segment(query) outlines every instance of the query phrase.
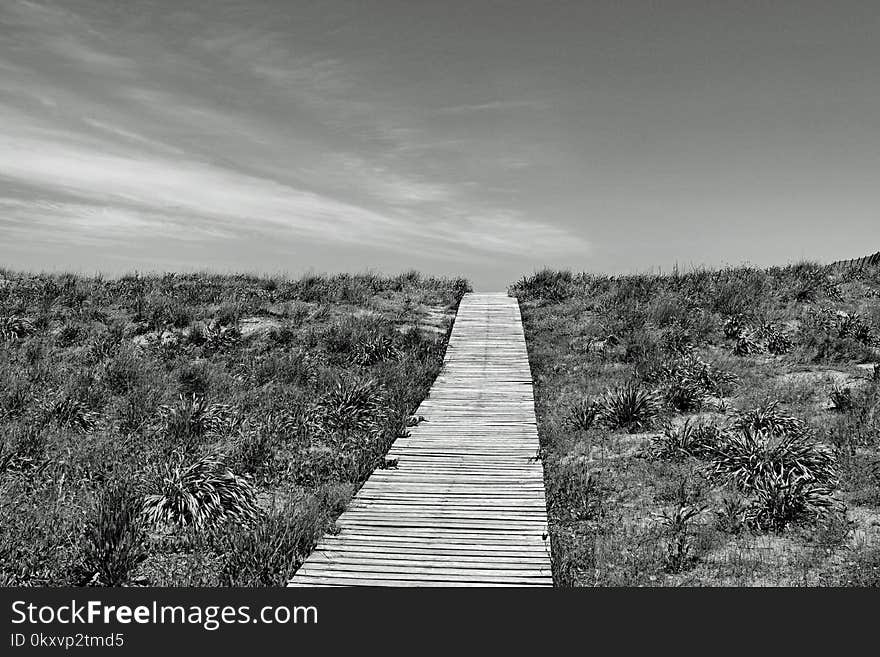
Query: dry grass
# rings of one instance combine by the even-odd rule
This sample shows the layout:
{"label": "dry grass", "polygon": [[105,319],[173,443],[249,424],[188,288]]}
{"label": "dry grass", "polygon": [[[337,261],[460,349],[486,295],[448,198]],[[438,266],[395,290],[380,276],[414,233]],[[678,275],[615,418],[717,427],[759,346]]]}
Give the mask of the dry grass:
{"label": "dry grass", "polygon": [[441,364],[451,320],[468,283],[459,279],[430,279],[411,272],[394,278],[371,275],[309,276],[298,280],[204,274],[123,277],[111,280],[65,275],[29,275],[0,270],[0,585],[148,584],[159,585],[282,585],[378,462],[427,392]]}
{"label": "dry grass", "polygon": [[[880,360],[880,268],[851,271],[804,264],[760,270],[745,267],[672,274],[612,277],[545,270],[523,279],[510,289],[521,303],[534,378],[554,552],[554,575],[558,585],[765,585],[876,584],[880,534],[873,525],[880,514],[880,390],[871,368],[857,365]],[[622,388],[656,394],[663,404],[650,422],[602,422],[603,402]],[[631,393],[627,407],[638,407]]]}

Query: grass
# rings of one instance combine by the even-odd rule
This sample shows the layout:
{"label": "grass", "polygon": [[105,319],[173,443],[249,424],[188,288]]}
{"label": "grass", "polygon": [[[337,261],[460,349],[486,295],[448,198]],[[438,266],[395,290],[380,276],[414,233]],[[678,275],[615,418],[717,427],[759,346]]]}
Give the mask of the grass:
{"label": "grass", "polygon": [[308,276],[297,280],[205,274],[129,275],[114,280],[62,274],[30,275],[0,269],[0,585],[284,585],[404,428],[439,371],[456,306],[469,287],[465,280],[424,278],[413,272],[394,277],[370,275]]}
{"label": "grass", "polygon": [[880,360],[880,268],[846,269],[803,263],[766,269],[739,267],[662,275],[607,276],[545,270],[519,280],[510,290],[520,301],[536,390],[536,403],[547,491],[556,585],[876,585],[880,525],[880,380],[869,364]]}

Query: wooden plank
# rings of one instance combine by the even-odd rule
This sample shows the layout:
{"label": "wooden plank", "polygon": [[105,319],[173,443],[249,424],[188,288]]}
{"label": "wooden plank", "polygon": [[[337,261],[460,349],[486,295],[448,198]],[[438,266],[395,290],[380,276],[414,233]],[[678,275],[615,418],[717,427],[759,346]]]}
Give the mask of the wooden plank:
{"label": "wooden plank", "polygon": [[465,294],[457,314],[441,370],[428,395],[415,413],[426,420],[408,429],[409,435],[399,438],[385,456],[397,464],[374,472],[336,522],[337,531],[326,535],[289,583],[293,586],[497,586],[552,585],[542,464],[536,458],[539,446],[530,368],[518,303],[504,294]]}
{"label": "wooden plank", "polygon": [[494,552],[540,552],[545,555],[548,547],[544,541],[525,541],[519,544],[507,545],[500,543],[477,543],[473,541],[448,539],[435,537],[427,538],[408,536],[395,536],[391,535],[381,536],[374,534],[360,534],[350,531],[340,534],[327,534],[322,541],[329,549],[336,545],[342,545],[371,547],[376,546],[396,546],[417,550],[442,551],[450,550],[455,551]]}
{"label": "wooden plank", "polygon": [[536,551],[491,550],[467,549],[444,550],[396,545],[394,554],[389,556],[387,549],[378,549],[374,546],[354,543],[340,543],[319,553],[318,559],[328,559],[332,561],[345,555],[351,556],[356,555],[369,559],[375,558],[383,560],[405,558],[412,556],[418,556],[438,560],[447,558],[467,560],[481,560],[508,559],[512,562],[523,563],[537,562],[544,565],[544,554]]}

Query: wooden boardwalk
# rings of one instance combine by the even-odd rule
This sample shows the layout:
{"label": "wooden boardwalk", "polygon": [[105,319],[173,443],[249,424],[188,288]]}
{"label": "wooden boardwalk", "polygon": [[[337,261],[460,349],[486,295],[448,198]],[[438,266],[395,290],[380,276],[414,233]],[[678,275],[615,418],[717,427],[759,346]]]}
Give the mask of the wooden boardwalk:
{"label": "wooden boardwalk", "polygon": [[467,294],[461,302],[446,353],[444,365],[429,394],[416,413],[427,420],[410,429],[411,435],[397,439],[386,458],[397,459],[397,468],[375,470],[337,522],[339,534],[326,534],[289,584],[296,586],[362,585],[379,586],[552,586],[542,464],[536,460],[538,442],[531,376],[518,303],[504,294]]}

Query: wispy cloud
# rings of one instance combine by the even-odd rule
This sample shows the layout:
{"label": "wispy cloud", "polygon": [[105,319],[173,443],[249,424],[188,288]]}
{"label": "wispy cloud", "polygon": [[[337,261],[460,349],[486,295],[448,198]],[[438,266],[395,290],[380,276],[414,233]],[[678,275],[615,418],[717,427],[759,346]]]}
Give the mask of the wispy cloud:
{"label": "wispy cloud", "polygon": [[545,100],[532,100],[524,99],[522,100],[499,100],[487,102],[442,107],[435,110],[439,114],[462,114],[478,112],[495,112],[513,110],[546,110],[551,104]]}
{"label": "wispy cloud", "polygon": [[[105,245],[157,234],[185,241],[238,239],[243,235],[261,235],[274,242],[304,240],[325,245],[355,245],[457,258],[468,253],[519,255],[536,252],[569,252],[587,246],[563,229],[535,222],[510,205],[480,196],[480,184],[468,173],[471,143],[459,136],[433,132],[425,122],[426,109],[371,87],[373,70],[363,62],[297,46],[297,42],[265,27],[212,24],[194,35],[176,34],[152,41],[149,34],[134,34],[121,24],[114,29],[69,10],[29,1],[15,1],[0,9],[0,22],[9,37],[0,41],[0,65],[9,82],[0,100],[0,235]],[[450,106],[439,111],[451,114],[537,108],[533,101],[498,101]],[[527,166],[528,160],[503,152],[494,161],[499,171]]]}

